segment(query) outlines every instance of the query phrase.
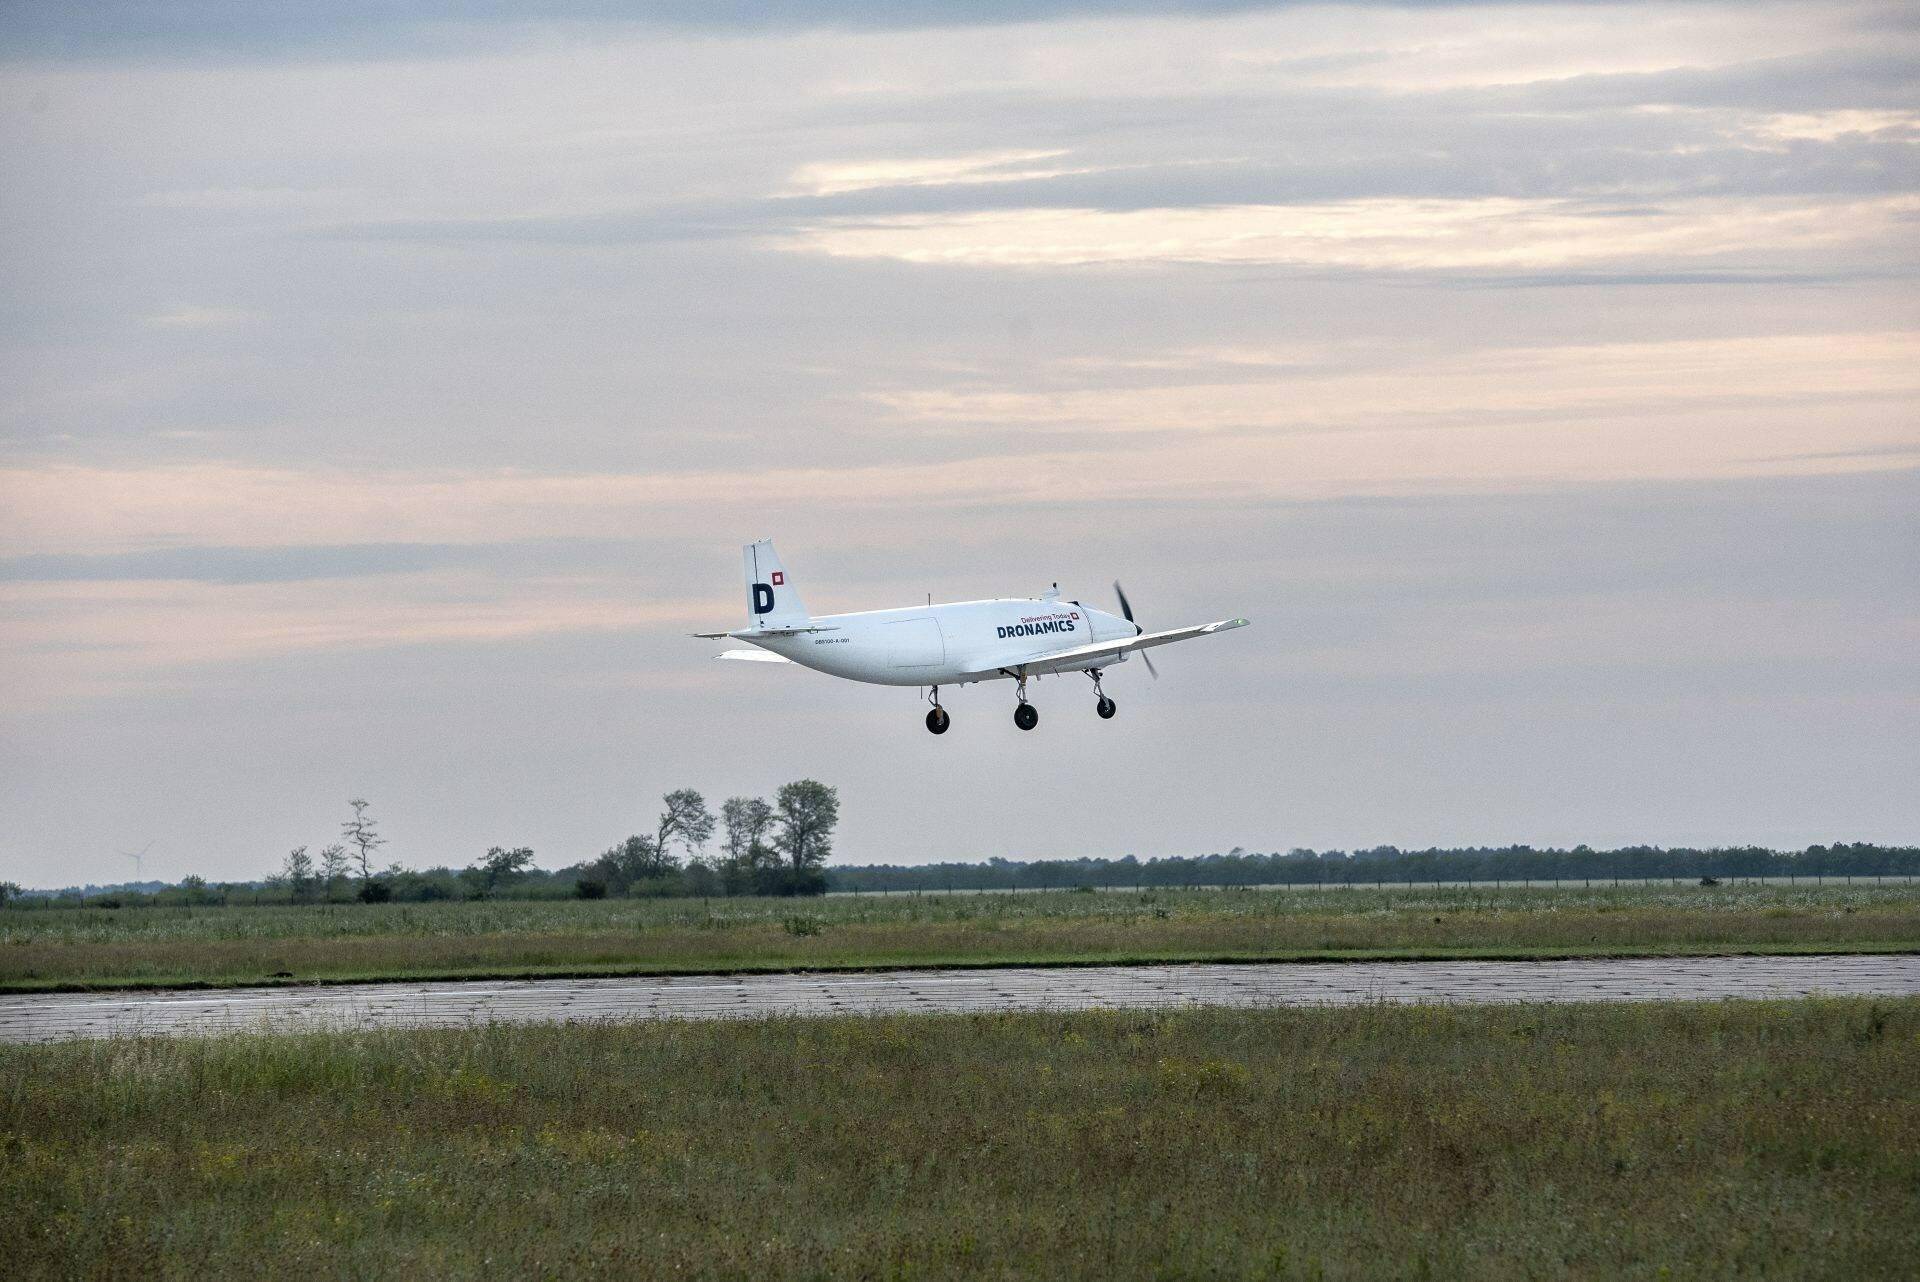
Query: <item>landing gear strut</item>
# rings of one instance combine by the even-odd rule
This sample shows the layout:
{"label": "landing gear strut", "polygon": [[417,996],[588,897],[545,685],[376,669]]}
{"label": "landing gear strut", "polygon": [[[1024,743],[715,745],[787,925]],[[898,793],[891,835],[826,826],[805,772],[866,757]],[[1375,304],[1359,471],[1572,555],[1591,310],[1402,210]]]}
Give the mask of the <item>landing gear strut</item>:
{"label": "landing gear strut", "polygon": [[1017,727],[1024,731],[1032,730],[1037,724],[1039,719],[1038,710],[1027,702],[1026,689],[1026,678],[1023,674],[1017,678],[1017,704],[1014,713],[1014,720]]}
{"label": "landing gear strut", "polygon": [[1101,672],[1097,669],[1087,671],[1093,682],[1097,698],[1096,709],[1098,716],[1103,719],[1111,719],[1117,711],[1117,706],[1113,700],[1105,695],[1101,687]]}
{"label": "landing gear strut", "polygon": [[950,716],[938,701],[938,686],[931,687],[930,700],[933,706],[927,714],[925,720],[926,728],[935,735],[945,734],[950,725]]}

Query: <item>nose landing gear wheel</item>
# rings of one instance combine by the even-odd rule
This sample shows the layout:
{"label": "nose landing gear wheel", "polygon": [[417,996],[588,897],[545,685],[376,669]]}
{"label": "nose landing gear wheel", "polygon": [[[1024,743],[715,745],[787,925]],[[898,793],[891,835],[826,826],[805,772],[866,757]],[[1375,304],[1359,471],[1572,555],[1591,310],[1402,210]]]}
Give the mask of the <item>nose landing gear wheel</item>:
{"label": "nose landing gear wheel", "polygon": [[950,726],[950,718],[948,714],[943,708],[935,707],[928,712],[925,719],[926,726],[929,731],[936,735],[944,734]]}
{"label": "nose landing gear wheel", "polygon": [[1039,716],[1037,709],[1030,704],[1023,702],[1017,705],[1014,714],[1015,724],[1024,731],[1033,729],[1038,724]]}

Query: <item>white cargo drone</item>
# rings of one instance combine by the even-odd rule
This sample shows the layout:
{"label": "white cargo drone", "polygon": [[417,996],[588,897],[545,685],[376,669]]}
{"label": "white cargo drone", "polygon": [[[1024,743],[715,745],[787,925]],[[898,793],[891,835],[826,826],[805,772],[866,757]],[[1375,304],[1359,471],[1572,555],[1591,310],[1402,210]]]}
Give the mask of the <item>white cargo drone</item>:
{"label": "white cargo drone", "polygon": [[[1135,651],[1244,626],[1249,620],[1236,618],[1198,626],[1147,633],[1134,621],[1130,604],[1117,581],[1114,586],[1124,618],[1061,599],[1057,585],[1040,597],[975,601],[810,617],[768,539],[743,547],[751,625],[741,630],[693,634],[702,638],[744,640],[759,648],[725,651],[718,659],[798,664],[843,678],[877,684],[928,687],[931,706],[926,726],[935,735],[946,732],[951,720],[939,701],[939,686],[1006,678],[1017,682],[1015,724],[1028,731],[1038,723],[1038,711],[1027,700],[1028,677],[1079,670],[1092,678],[1100,718],[1114,717],[1116,706],[1100,687],[1103,670]],[[1147,655],[1141,654],[1149,672],[1157,676]]]}

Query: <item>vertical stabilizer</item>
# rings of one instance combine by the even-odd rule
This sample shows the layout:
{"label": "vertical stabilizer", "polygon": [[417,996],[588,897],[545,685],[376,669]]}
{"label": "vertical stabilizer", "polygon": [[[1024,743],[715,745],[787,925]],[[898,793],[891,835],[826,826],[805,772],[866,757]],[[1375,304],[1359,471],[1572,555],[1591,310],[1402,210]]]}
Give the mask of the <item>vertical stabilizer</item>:
{"label": "vertical stabilizer", "polygon": [[784,569],[770,538],[746,545],[742,550],[748,597],[750,626],[757,628],[786,628],[808,624],[809,616],[790,578]]}

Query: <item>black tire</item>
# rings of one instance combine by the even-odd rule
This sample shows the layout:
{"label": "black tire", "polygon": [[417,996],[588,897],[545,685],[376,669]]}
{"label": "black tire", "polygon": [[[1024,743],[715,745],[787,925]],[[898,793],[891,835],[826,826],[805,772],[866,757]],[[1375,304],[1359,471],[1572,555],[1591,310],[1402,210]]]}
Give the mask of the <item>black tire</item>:
{"label": "black tire", "polygon": [[1033,729],[1038,724],[1039,716],[1036,708],[1028,703],[1018,703],[1014,715],[1015,724],[1024,731]]}
{"label": "black tire", "polygon": [[1096,706],[1097,713],[1101,719],[1111,719],[1117,711],[1117,706],[1111,698],[1102,696]]}
{"label": "black tire", "polygon": [[950,718],[948,714],[943,708],[935,707],[928,712],[925,719],[927,730],[936,735],[944,734],[950,726]]}

